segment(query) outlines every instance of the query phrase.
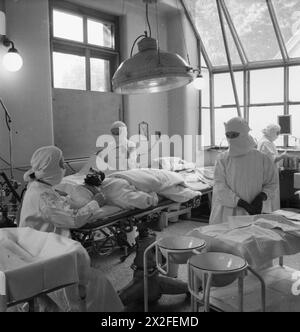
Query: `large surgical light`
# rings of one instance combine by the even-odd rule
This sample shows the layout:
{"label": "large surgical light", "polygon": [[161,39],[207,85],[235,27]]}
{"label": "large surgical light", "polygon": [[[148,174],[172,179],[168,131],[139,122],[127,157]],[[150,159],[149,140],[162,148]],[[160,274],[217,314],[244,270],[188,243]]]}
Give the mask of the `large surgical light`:
{"label": "large surgical light", "polygon": [[[133,44],[130,58],[124,61],[119,67],[113,76],[112,83],[114,91],[121,94],[132,94],[153,93],[166,91],[184,86],[193,81],[194,77],[192,68],[187,63],[184,59],[177,54],[161,51],[159,47],[159,41],[151,37],[151,29],[148,16],[148,4],[158,2],[155,0],[143,0],[146,4],[146,16],[149,28],[150,36],[146,32],[138,37]],[[136,43],[140,39],[138,46],[138,53],[133,55],[133,49]]]}

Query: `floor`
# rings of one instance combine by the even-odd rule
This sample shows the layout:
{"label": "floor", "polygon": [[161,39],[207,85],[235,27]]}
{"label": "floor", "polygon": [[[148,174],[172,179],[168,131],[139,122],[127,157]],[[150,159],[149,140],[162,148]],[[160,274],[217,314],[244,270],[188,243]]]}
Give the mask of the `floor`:
{"label": "floor", "polygon": [[[267,282],[267,311],[295,311],[300,312],[300,271],[300,254],[292,256],[285,257],[284,265],[293,269],[274,269],[268,273]],[[136,254],[132,253],[124,262],[120,262],[120,257],[122,254],[118,249],[109,256],[102,256],[92,257],[92,265],[106,274],[111,281],[116,290],[120,290],[128,284],[132,278],[133,272],[130,267]],[[149,307],[149,311],[164,312],[186,312],[190,311],[190,299],[184,294],[180,295],[163,295],[161,299]],[[238,310],[237,299],[237,284],[232,285],[214,290],[211,295],[212,303],[226,311],[234,311]],[[245,282],[245,311],[261,311],[259,287],[257,281],[248,276]],[[195,221],[180,220],[175,223],[169,223],[169,226],[161,232],[156,232],[158,238],[173,235],[184,235],[195,228],[206,225]],[[177,277],[184,281],[188,280],[187,279],[186,265],[180,265]],[[143,310],[141,303],[135,303],[125,309],[127,311],[134,312]]]}

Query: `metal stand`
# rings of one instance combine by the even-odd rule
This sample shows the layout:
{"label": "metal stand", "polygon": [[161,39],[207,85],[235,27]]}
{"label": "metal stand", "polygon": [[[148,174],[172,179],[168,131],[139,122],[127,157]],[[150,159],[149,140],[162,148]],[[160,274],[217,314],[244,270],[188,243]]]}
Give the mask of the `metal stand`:
{"label": "metal stand", "polygon": [[12,155],[12,122],[11,117],[8,111],[1,98],[0,99],[0,103],[5,113],[5,119],[6,123],[9,133],[9,157],[10,171],[10,175],[13,180],[13,172]]}

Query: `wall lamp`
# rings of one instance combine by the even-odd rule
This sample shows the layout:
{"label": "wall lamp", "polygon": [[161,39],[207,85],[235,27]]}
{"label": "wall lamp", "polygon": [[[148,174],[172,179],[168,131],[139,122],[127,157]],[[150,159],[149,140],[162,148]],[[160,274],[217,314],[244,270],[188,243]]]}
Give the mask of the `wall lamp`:
{"label": "wall lamp", "polygon": [[192,69],[192,70],[194,74],[197,73],[197,74],[194,79],[193,82],[194,88],[198,90],[202,90],[205,86],[205,80],[201,72],[201,69],[195,68],[197,69]]}
{"label": "wall lamp", "polygon": [[15,72],[21,69],[23,62],[22,58],[15,47],[13,42],[5,36],[3,36],[2,42],[4,46],[9,47],[8,52],[4,55],[3,60],[3,64],[6,69],[11,72]]}

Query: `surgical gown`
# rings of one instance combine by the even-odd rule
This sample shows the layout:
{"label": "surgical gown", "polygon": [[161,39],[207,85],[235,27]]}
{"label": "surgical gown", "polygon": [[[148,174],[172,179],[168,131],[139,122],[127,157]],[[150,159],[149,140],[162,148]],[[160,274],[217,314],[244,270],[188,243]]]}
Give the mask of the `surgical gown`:
{"label": "surgical gown", "polygon": [[[278,158],[278,153],[275,144],[265,137],[264,137],[259,141],[258,146],[258,150],[263,153],[267,155],[274,163],[277,156]],[[280,194],[279,177],[279,173],[278,164],[275,164],[275,165],[277,169],[277,182],[278,184],[277,189],[272,200],[268,200],[267,202],[264,202],[264,208],[267,210],[275,211],[279,209],[280,209]]]}
{"label": "surgical gown", "polygon": [[275,165],[267,155],[263,154],[254,149],[244,155],[233,157],[229,156],[228,152],[222,153],[216,162],[214,181],[212,209],[210,219],[210,224],[215,224],[227,222],[229,216],[245,215],[249,214],[245,210],[237,206],[239,199],[243,199],[249,203],[262,191],[267,194],[268,200],[273,198],[278,185]]}

